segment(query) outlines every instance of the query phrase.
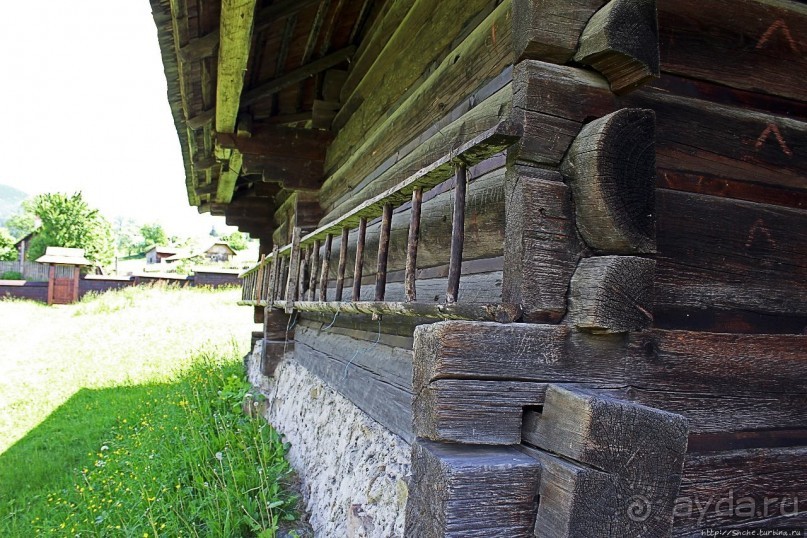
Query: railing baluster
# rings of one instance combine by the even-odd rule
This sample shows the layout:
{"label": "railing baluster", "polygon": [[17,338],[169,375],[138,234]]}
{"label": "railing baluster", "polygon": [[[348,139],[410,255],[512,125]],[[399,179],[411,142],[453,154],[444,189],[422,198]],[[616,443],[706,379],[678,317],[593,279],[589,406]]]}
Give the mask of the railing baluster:
{"label": "railing baluster", "polygon": [[254,300],[257,304],[260,302],[263,291],[263,285],[264,267],[265,255],[261,255],[255,279],[255,295]]}
{"label": "railing baluster", "polygon": [[269,285],[267,293],[267,306],[271,308],[273,305],[275,296],[277,289],[277,284],[280,261],[278,258],[278,247],[274,246],[271,256],[272,263],[269,273]]}
{"label": "railing baluster", "polygon": [[354,302],[360,301],[361,285],[363,265],[363,258],[365,242],[367,222],[367,218],[361,216],[358,231],[355,263],[354,270],[354,274],[352,300]]}
{"label": "railing baluster", "polygon": [[281,262],[278,279],[277,300],[280,300],[285,297],[286,286],[288,269],[288,264],[289,258],[285,256],[281,258]]}
{"label": "railing baluster", "polygon": [[337,278],[336,287],[336,294],[335,301],[342,301],[345,271],[346,267],[347,253],[349,230],[347,227],[343,227],[341,238],[340,253]]}
{"label": "railing baluster", "polygon": [[318,279],[317,279],[319,267],[319,252],[321,245],[321,240],[315,240],[311,253],[309,257],[310,261],[309,265],[310,267],[310,271],[308,295],[308,301],[314,301],[316,296],[316,290]]}
{"label": "railing baluster", "polygon": [[456,169],[456,185],[454,195],[451,244],[446,300],[447,304],[457,303],[459,286],[461,272],[464,238],[464,220],[467,180],[467,168],[465,163],[460,163]]}
{"label": "railing baluster", "polygon": [[300,268],[300,241],[301,229],[298,227],[294,227],[293,230],[291,251],[289,265],[289,270],[286,288],[286,301],[285,310],[288,315],[293,312],[293,302],[296,300],[297,296]]}
{"label": "railing baluster", "polygon": [[320,301],[325,302],[327,301],[327,296],[328,282],[333,234],[327,234],[324,254],[322,262],[322,269],[320,279]]}
{"label": "railing baluster", "polygon": [[405,272],[405,285],[406,301],[411,302],[416,301],[416,281],[417,259],[421,213],[422,197],[422,187],[416,187],[412,193],[411,214],[407,246],[407,254]]}
{"label": "railing baluster", "polygon": [[306,291],[305,287],[308,281],[305,277],[305,269],[310,266],[310,249],[306,249],[301,246],[300,251],[300,267],[298,271],[298,279],[296,300],[302,301],[306,301]]}
{"label": "railing baluster", "polygon": [[378,248],[377,269],[376,278],[375,301],[384,301],[386,284],[390,234],[393,207],[391,203],[386,203],[383,208],[381,225]]}
{"label": "railing baluster", "polygon": [[261,300],[268,300],[268,296],[269,282],[271,271],[271,260],[266,258],[265,254],[264,256],[265,261],[262,263],[265,265],[262,283],[262,287]]}

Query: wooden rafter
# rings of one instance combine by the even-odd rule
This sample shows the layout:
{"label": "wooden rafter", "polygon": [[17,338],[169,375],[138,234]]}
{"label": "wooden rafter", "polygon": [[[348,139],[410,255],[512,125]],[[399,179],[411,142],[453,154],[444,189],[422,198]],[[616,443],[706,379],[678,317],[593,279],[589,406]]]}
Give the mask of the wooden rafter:
{"label": "wooden rafter", "polygon": [[268,97],[291,85],[304,80],[309,77],[335,66],[352,57],[356,50],[356,46],[349,46],[307,64],[284,75],[265,82],[244,93],[241,102],[241,106],[248,106]]}
{"label": "wooden rafter", "polygon": [[216,131],[220,133],[232,133],[235,129],[244,81],[244,76],[247,66],[251,42],[253,21],[256,0],[222,0],[220,27],[221,41],[219,53],[216,100]]}

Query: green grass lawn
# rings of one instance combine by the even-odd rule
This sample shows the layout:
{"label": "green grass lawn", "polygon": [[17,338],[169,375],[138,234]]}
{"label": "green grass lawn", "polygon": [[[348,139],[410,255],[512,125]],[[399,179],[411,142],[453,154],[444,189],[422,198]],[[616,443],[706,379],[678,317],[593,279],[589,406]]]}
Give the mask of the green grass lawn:
{"label": "green grass lawn", "polygon": [[295,499],[283,490],[290,471],[283,457],[287,449],[266,422],[245,417],[239,410],[246,388],[240,359],[247,350],[252,320],[251,309],[235,306],[239,291],[216,292],[192,289],[129,288],[69,306],[49,307],[22,301],[0,301],[0,536],[273,536],[282,519],[293,519]]}

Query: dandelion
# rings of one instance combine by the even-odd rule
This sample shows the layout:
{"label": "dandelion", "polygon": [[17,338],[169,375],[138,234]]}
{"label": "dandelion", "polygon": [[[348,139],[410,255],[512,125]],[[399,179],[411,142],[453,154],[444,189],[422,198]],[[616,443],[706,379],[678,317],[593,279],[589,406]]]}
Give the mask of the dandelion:
{"label": "dandelion", "polygon": [[223,456],[222,452],[216,452],[215,456],[217,460],[221,461],[223,460]]}

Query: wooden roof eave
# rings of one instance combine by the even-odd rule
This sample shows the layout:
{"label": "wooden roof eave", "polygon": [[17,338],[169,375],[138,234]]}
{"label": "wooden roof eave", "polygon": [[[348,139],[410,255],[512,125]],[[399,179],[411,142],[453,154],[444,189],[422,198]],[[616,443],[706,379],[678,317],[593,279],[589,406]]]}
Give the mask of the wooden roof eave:
{"label": "wooden roof eave", "polygon": [[190,139],[186,122],[181,95],[181,84],[179,66],[172,14],[169,0],[150,0],[153,16],[157,30],[158,38],[167,86],[167,96],[175,128],[179,139],[185,171],[185,179],[188,201],[191,206],[199,206],[200,200],[195,190],[195,176],[190,153]]}

